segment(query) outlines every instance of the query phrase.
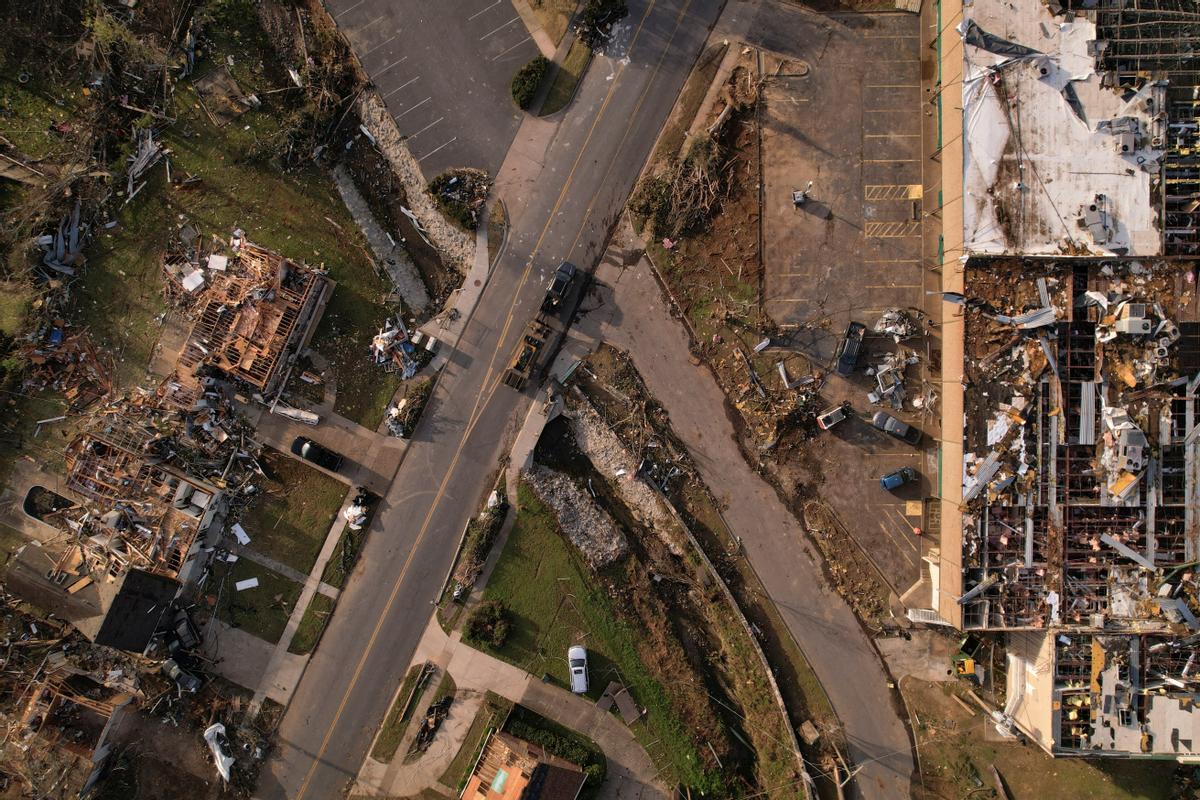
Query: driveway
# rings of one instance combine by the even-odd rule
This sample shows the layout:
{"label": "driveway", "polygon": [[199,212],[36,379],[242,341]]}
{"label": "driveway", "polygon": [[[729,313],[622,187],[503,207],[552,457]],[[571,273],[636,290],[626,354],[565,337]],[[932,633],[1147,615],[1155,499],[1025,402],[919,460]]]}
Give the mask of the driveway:
{"label": "driveway", "polygon": [[477,167],[495,176],[524,115],[512,102],[509,83],[517,70],[540,52],[509,0],[462,0],[453,3],[416,0],[331,0],[326,4],[381,95],[427,179],[451,167]]}
{"label": "driveway", "polygon": [[[586,307],[600,306],[583,317],[575,332],[629,351],[649,389],[668,412],[674,430],[688,448],[705,482],[721,497],[729,498],[725,516],[767,591],[824,686],[849,741],[852,763],[861,769],[856,782],[859,795],[870,800],[891,800],[908,797],[914,768],[908,733],[896,709],[900,698],[887,688],[888,677],[877,653],[849,607],[823,577],[821,555],[809,543],[801,527],[768,484],[748,466],[736,442],[736,434],[726,412],[725,398],[708,369],[691,364],[687,333],[680,322],[673,318],[645,259],[626,269],[604,260],[596,272],[599,300],[588,299]],[[612,247],[626,249],[636,245],[617,236]]]}

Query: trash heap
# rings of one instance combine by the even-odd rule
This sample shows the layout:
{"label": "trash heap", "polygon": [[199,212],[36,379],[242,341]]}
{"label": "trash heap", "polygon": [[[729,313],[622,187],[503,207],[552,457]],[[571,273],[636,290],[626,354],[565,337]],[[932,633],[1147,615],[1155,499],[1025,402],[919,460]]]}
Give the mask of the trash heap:
{"label": "trash heap", "polygon": [[431,360],[438,341],[419,330],[411,332],[398,314],[393,320],[389,319],[373,338],[370,347],[370,353],[376,364],[383,367],[386,372],[398,372],[403,380],[410,379],[426,364]]}

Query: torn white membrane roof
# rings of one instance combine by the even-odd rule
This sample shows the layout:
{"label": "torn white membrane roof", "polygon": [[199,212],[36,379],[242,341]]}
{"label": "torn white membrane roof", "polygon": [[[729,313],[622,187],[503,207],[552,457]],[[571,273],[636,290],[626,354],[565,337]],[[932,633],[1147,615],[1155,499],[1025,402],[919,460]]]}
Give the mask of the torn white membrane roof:
{"label": "torn white membrane roof", "polygon": [[965,9],[959,32],[964,38],[963,108],[964,140],[964,245],[968,255],[1154,255],[1162,252],[1159,216],[1151,196],[1152,182],[1157,183],[1165,118],[1155,119],[1165,102],[1165,86],[1147,83],[1135,95],[1103,87],[1090,51],[1096,37],[1096,26],[1085,19],[1053,15],[1039,0],[977,0]]}

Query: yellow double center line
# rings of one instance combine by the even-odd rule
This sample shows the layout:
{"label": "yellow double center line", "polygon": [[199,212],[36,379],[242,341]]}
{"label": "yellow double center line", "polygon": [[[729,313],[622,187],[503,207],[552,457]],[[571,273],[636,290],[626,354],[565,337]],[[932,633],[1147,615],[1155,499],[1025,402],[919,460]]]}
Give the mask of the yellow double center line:
{"label": "yellow double center line", "polygon": [[[467,442],[481,416],[481,407],[499,385],[499,380],[489,386],[497,358],[503,349],[504,341],[514,319],[517,300],[534,264],[534,260],[570,188],[589,143],[615,92],[626,64],[621,64],[609,90],[576,158],[559,195],[534,246],[507,314],[505,324],[498,340],[466,427],[454,455],[393,586],[387,602],[375,625],[366,647],[357,664],[328,729],[295,798],[301,800],[305,795],[318,766],[324,758],[330,741],[352,693],[373,650],[386,619],[390,613],[420,545],[427,533],[434,515],[450,481]],[[657,0],[650,0],[628,47],[631,52]],[[636,107],[640,109],[649,87],[662,65],[666,53],[665,49],[650,77]],[[636,118],[636,111],[631,115],[621,140],[623,144]],[[687,0],[676,21],[676,30],[691,1]],[[586,212],[591,212],[594,197]],[[575,242],[582,233],[582,226]]]}

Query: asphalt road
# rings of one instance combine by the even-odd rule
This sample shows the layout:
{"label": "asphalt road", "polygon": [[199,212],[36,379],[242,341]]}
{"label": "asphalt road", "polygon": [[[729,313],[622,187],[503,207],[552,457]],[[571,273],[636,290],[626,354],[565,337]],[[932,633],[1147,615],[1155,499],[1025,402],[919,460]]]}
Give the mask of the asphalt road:
{"label": "asphalt road", "polygon": [[427,177],[432,177],[450,167],[474,166],[495,175],[524,116],[515,106],[510,96],[510,81],[517,70],[540,52],[509,0],[457,0],[453,2],[422,2],[418,0],[329,0],[328,8],[351,43]]}
{"label": "asphalt road", "polygon": [[[588,268],[603,248],[609,221],[615,218],[721,6],[723,0],[648,0],[630,2],[628,52],[595,59],[574,103],[548,145],[540,176],[521,216],[516,218],[506,247],[440,381],[394,482],[383,501],[355,570],[279,729],[278,748],[263,771],[257,795],[262,798],[325,799],[341,796],[358,769],[411,658],[466,521],[480,504],[516,411],[529,400],[498,383],[525,323],[537,310],[545,276],[566,253]],[[452,66],[461,72],[479,68],[479,62]],[[447,68],[440,56],[430,69]]]}

